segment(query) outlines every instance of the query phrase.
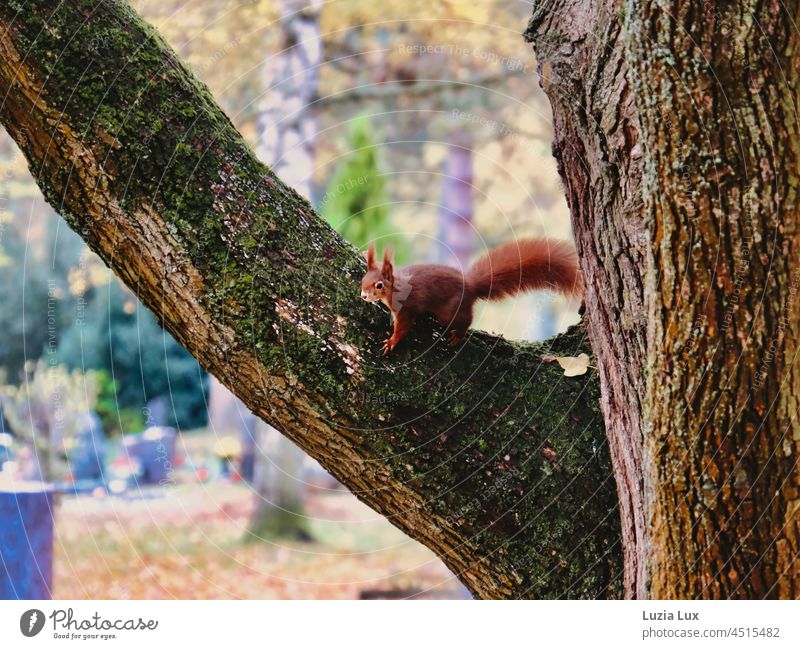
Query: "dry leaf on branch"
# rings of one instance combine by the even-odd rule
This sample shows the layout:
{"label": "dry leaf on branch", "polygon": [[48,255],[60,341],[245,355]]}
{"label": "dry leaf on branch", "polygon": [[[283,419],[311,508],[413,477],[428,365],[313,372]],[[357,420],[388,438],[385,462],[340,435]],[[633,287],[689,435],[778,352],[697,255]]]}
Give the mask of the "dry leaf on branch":
{"label": "dry leaf on branch", "polygon": [[541,356],[543,361],[548,362],[557,361],[560,366],[564,369],[564,376],[571,377],[578,376],[586,374],[589,364],[590,357],[585,353],[581,353],[576,357],[560,357],[547,354]]}

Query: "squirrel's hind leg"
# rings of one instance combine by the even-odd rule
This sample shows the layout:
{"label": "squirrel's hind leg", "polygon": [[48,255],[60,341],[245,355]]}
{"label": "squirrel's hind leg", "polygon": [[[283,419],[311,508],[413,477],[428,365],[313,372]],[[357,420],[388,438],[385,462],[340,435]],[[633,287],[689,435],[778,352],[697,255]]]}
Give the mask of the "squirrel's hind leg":
{"label": "squirrel's hind leg", "polygon": [[448,325],[449,334],[448,341],[451,346],[455,346],[462,343],[472,322],[472,309],[470,304],[470,307],[460,309],[452,320]]}
{"label": "squirrel's hind leg", "polygon": [[466,335],[466,330],[460,330],[452,329],[449,331],[448,342],[451,346],[456,346],[462,343]]}

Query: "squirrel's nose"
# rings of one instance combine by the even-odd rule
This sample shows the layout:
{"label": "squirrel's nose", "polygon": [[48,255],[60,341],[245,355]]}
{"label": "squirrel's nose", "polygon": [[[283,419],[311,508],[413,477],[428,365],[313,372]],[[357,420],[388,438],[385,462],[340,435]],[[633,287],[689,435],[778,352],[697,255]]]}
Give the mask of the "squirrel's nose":
{"label": "squirrel's nose", "polygon": [[369,298],[367,292],[363,291],[361,293],[361,298],[368,301]]}

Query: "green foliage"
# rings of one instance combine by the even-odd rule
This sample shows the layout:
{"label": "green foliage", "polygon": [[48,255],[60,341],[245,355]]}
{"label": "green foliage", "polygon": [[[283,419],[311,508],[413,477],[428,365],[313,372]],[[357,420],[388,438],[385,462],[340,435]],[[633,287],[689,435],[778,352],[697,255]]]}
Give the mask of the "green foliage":
{"label": "green foliage", "polygon": [[113,279],[93,277],[101,271],[99,262],[89,255],[78,235],[55,228],[55,216],[38,215],[45,240],[26,244],[24,231],[13,223],[4,232],[6,263],[0,267],[0,326],[5,344],[0,345],[0,373],[5,381],[16,386],[30,379],[31,362],[41,358],[51,365],[64,361],[69,369],[97,370],[98,401],[95,408],[108,435],[140,431],[145,425],[144,408],[148,400],[158,396],[172,397],[170,424],[185,427],[204,426],[206,419],[204,392],[207,377],[197,363],[175,340],[160,328],[151,313],[140,306],[134,296]]}
{"label": "green foliage", "polygon": [[[0,330],[3,336],[3,343],[0,347],[0,364],[7,381],[16,383],[21,379],[26,358],[38,358],[46,344],[47,336],[47,290],[46,277],[42,267],[30,268],[25,274],[20,272],[20,266],[13,260],[8,267],[0,269],[0,302],[4,306],[0,311]],[[13,254],[15,247],[7,247],[8,251]]]}
{"label": "green foliage", "polygon": [[389,210],[389,200],[380,164],[380,149],[373,136],[371,125],[367,117],[362,116],[352,122],[346,148],[351,152],[337,168],[318,206],[318,213],[348,241],[363,250],[373,239],[382,247],[389,245],[394,249],[396,263],[407,263],[409,255],[408,246],[403,236],[392,226]]}
{"label": "green foliage", "polygon": [[58,349],[59,360],[71,367],[102,370],[98,413],[108,433],[138,432],[145,425],[144,414],[148,401],[157,397],[168,397],[168,423],[183,429],[205,425],[207,416],[206,401],[207,375],[199,366],[196,360],[159,326],[152,314],[138,303],[133,295],[114,280],[104,287],[95,290],[95,295],[88,300],[83,317],[75,320],[64,333]]}
{"label": "green foliage", "polygon": [[120,434],[136,432],[144,429],[146,423],[142,409],[120,407],[117,398],[117,384],[110,376],[106,370],[98,370],[95,375],[98,392],[95,410],[102,423],[103,429],[110,438]]}
{"label": "green foliage", "polygon": [[[60,330],[66,324],[67,312],[63,307],[63,298],[67,292],[68,259],[74,252],[75,248],[84,246],[77,236],[58,247],[59,256],[47,263],[41,263],[19,229],[9,226],[4,232],[3,262],[0,266],[0,304],[4,305],[0,312],[0,330],[3,336],[3,342],[0,346],[0,367],[6,381],[16,384],[23,380],[25,363],[38,359],[50,349],[55,352],[54,343]],[[43,247],[48,250],[53,250],[53,234],[47,230]]]}

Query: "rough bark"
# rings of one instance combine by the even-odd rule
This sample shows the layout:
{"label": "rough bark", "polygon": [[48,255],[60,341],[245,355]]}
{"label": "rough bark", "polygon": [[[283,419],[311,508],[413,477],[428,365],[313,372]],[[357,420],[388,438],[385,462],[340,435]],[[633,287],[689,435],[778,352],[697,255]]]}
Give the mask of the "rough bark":
{"label": "rough bark", "polygon": [[555,151],[565,184],[588,290],[587,305],[590,338],[601,369],[602,404],[621,503],[627,595],[665,598],[798,596],[798,447],[797,398],[798,271],[797,188],[798,161],[796,4],[684,2],[566,0],[538,2],[528,32],[538,56],[543,85],[552,101],[556,134]]}
{"label": "rough bark", "polygon": [[641,165],[637,117],[632,98],[616,2],[585,0],[542,0],[536,3],[526,36],[534,44],[542,85],[553,107],[554,148],[572,217],[573,229],[586,287],[586,319],[592,348],[597,356],[601,383],[601,402],[618,491],[625,562],[625,593],[630,596],[646,597],[646,558],[648,531],[645,519],[642,471],[642,401],[646,355],[643,271],[645,267],[648,235],[644,222],[640,197]]}
{"label": "rough bark", "polygon": [[648,554],[652,595],[673,598],[795,598],[800,596],[800,474],[798,470],[800,374],[797,358],[800,329],[800,239],[797,190],[800,170],[800,137],[797,110],[800,45],[796,26],[800,3],[706,2],[699,12],[696,3],[682,1],[628,3],[627,31],[648,36],[629,40],[629,51],[645,151],[644,213],[653,233],[654,267],[648,278],[647,307],[649,318],[644,490],[652,539]]}
{"label": "rough bark", "polygon": [[9,0],[0,5],[0,119],[21,148],[46,198],[157,316],[162,324],[255,413],[283,432],[362,499],[411,536],[431,547],[478,597],[599,597],[618,593],[619,530],[613,481],[597,405],[598,383],[594,374],[566,379],[555,364],[542,364],[542,351],[571,356],[587,348],[580,328],[542,345],[519,345],[476,332],[456,351],[434,336],[434,328],[426,321],[387,359],[378,351],[389,326],[387,314],[359,300],[358,282],[364,269],[363,259],[314,213],[306,201],[279,181],[255,156],[211,98],[158,35],[125,4],[116,2]]}

